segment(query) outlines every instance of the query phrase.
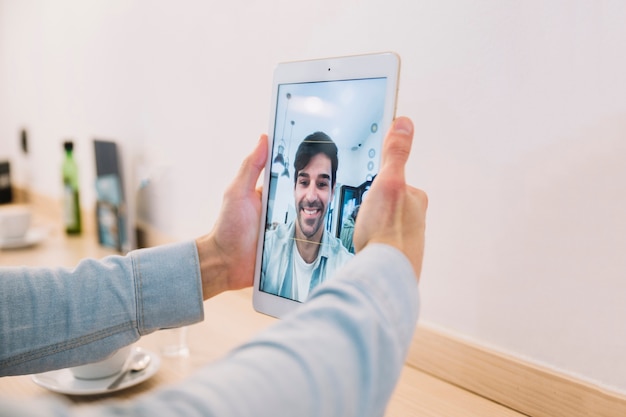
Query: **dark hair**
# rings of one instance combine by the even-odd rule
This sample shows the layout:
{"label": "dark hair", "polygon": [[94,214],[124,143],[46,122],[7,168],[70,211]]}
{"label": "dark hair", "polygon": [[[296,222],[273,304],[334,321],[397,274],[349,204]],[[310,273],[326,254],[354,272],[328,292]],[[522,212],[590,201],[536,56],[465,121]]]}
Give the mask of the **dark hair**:
{"label": "dark hair", "polygon": [[308,136],[302,141],[297,150],[294,163],[294,183],[297,183],[298,174],[300,170],[307,166],[311,159],[318,154],[323,153],[330,159],[331,163],[332,178],[331,179],[331,186],[334,187],[336,180],[336,174],[338,166],[337,146],[327,134],[318,131]]}

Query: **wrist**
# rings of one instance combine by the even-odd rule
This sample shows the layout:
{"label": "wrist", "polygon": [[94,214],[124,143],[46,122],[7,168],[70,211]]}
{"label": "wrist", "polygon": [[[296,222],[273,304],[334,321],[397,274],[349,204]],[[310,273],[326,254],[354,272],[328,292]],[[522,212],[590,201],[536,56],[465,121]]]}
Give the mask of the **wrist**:
{"label": "wrist", "polygon": [[209,234],[196,239],[195,241],[198,253],[201,277],[201,281],[203,292],[203,299],[206,300],[220,293],[230,289],[227,270],[227,264],[224,257],[220,255],[219,250],[214,240]]}

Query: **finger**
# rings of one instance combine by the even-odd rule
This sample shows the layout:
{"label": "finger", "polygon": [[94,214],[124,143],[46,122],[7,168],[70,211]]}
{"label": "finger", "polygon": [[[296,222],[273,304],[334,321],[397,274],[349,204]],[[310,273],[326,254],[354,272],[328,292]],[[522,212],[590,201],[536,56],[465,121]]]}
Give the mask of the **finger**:
{"label": "finger", "polygon": [[260,137],[254,150],[244,160],[238,174],[240,184],[244,190],[250,190],[255,189],[261,172],[265,166],[268,153],[268,138],[265,134]]}
{"label": "finger", "polygon": [[393,175],[400,179],[404,179],[404,169],[409,156],[412,144],[414,127],[412,121],[406,117],[397,117],[394,121],[386,137],[383,145],[381,169],[381,174],[386,175]]}

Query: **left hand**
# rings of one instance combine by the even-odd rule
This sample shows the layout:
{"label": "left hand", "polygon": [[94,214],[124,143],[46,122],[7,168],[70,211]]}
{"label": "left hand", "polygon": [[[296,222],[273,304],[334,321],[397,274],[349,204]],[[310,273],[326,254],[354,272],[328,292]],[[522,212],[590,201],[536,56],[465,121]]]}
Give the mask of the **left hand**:
{"label": "left hand", "polygon": [[253,281],[261,212],[261,189],[255,187],[266,162],[268,151],[268,135],[262,135],[253,152],[247,156],[233,181],[225,192],[220,214],[214,228],[209,234],[196,239],[202,276],[203,296],[205,300],[226,290],[235,290],[251,286]]}

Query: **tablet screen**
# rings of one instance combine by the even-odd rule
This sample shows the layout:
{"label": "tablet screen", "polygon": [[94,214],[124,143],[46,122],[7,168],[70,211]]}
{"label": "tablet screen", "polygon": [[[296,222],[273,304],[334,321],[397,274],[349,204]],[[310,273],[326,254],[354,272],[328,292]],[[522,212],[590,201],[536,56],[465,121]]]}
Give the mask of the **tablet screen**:
{"label": "tablet screen", "polygon": [[352,239],[355,221],[360,207],[379,168],[385,112],[385,103],[388,81],[386,77],[278,84],[273,132],[270,132],[272,146],[265,222],[259,291],[303,303],[317,285],[333,277],[335,272],[355,254]]}

